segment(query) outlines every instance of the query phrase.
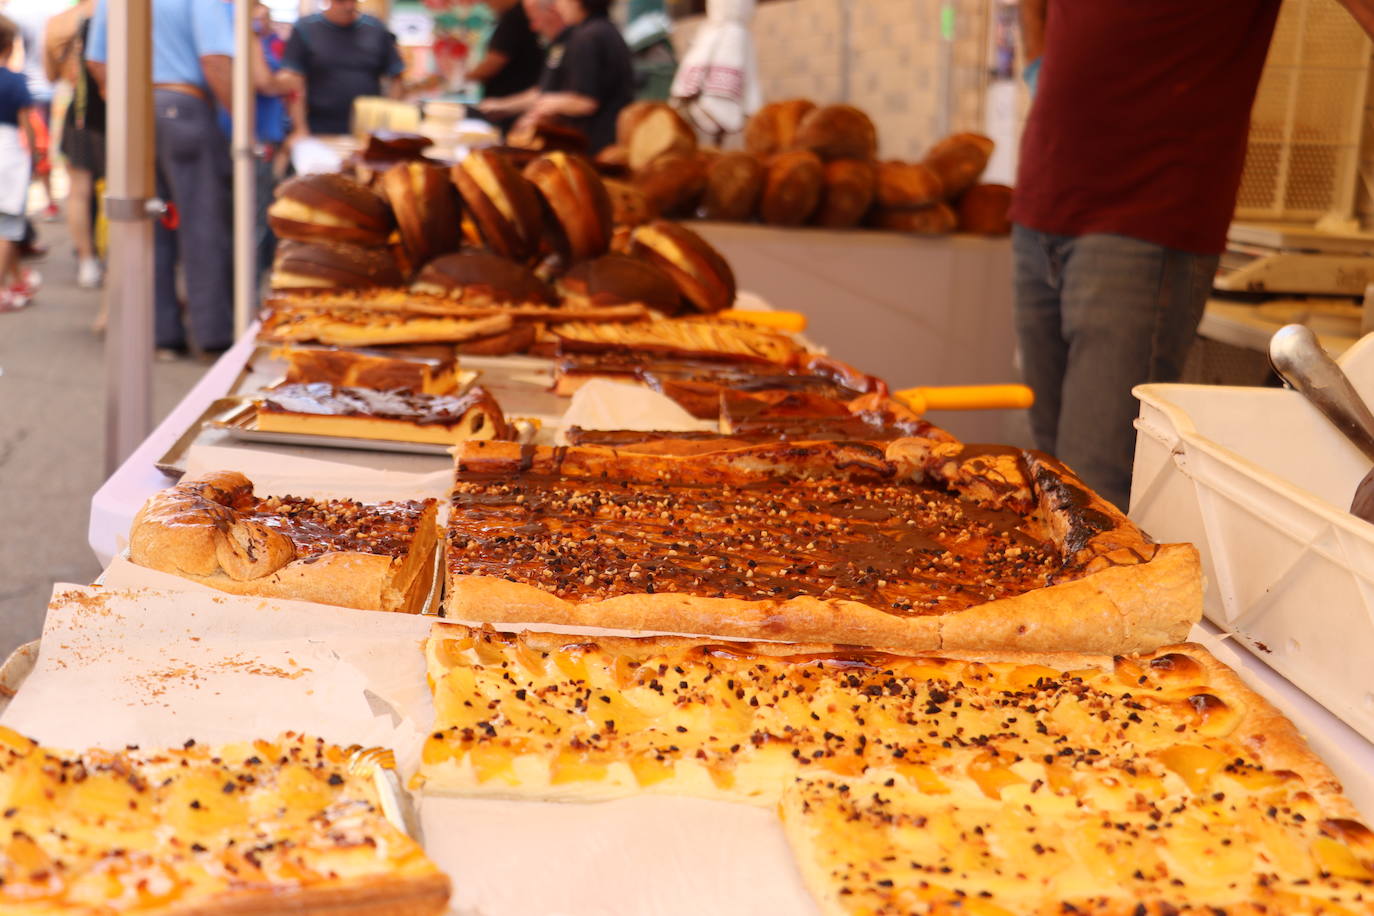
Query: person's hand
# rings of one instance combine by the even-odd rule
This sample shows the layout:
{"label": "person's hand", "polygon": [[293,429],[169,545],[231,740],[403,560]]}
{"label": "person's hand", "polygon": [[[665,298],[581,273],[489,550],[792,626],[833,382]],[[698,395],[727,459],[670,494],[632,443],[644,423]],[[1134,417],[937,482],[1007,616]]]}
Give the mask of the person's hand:
{"label": "person's hand", "polygon": [[497,98],[481,100],[477,105],[477,109],[482,113],[494,116],[502,116],[510,113],[511,110],[508,104],[501,99]]}

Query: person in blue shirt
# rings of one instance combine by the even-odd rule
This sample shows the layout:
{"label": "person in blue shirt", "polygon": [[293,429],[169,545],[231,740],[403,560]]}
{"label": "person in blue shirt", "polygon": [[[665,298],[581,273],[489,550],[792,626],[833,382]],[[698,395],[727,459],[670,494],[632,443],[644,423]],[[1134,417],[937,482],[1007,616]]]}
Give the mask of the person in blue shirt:
{"label": "person in blue shirt", "polygon": [[[231,108],[231,63],[234,50],[233,31],[222,0],[152,0],[152,74],[154,86],[155,150],[159,194],[174,205],[178,216],[175,230],[160,222],[155,231],[155,344],[160,358],[176,357],[194,349],[205,355],[217,355],[233,343],[233,309],[230,180],[231,172],[227,141],[217,122],[215,103]],[[87,38],[86,55],[92,74],[104,90],[107,55],[108,0],[98,0]],[[176,292],[176,264],[181,261],[187,294],[184,320]]]}

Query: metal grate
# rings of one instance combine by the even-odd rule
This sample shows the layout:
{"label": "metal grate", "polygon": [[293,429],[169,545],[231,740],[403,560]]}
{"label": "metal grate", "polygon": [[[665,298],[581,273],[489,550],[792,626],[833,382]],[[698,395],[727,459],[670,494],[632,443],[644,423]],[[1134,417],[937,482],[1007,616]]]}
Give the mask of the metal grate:
{"label": "metal grate", "polygon": [[1252,112],[1248,151],[1236,211],[1238,219],[1314,221],[1328,215],[1344,220],[1353,216],[1355,184],[1370,65],[1370,41],[1336,0],[1288,0],[1283,4]]}

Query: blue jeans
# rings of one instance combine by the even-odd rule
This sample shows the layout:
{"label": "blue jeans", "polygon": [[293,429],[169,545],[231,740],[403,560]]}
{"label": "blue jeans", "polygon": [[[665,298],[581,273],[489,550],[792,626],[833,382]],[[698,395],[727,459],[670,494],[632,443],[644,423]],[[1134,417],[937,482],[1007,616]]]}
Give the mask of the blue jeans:
{"label": "blue jeans", "polygon": [[1219,258],[1189,253],[1126,237],[1106,234],[1074,236],[1051,235],[1017,225],[1012,229],[1015,270],[1015,317],[1025,380],[1036,394],[1030,420],[1036,446],[1066,462],[1093,489],[1123,509],[1128,505],[1138,405],[1130,391],[1140,383],[1177,381],[1196,334]]}

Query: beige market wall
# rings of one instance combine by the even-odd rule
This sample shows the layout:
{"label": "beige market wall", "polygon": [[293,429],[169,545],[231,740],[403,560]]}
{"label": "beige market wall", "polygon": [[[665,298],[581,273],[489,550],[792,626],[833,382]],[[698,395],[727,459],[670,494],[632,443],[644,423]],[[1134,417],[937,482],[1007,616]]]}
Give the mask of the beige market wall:
{"label": "beige market wall", "polygon": [[[985,28],[990,0],[957,0],[953,48],[943,49],[939,33],[941,0],[776,0],[759,4],[753,27],[765,100],[804,97],[821,102],[847,102],[865,109],[879,127],[881,155],[888,158],[916,158],[944,132],[946,90],[948,86],[948,130],[983,130],[982,61],[987,40]],[[673,39],[681,52],[686,50],[701,18],[679,20]],[[945,59],[953,61],[948,85],[944,76]]]}

